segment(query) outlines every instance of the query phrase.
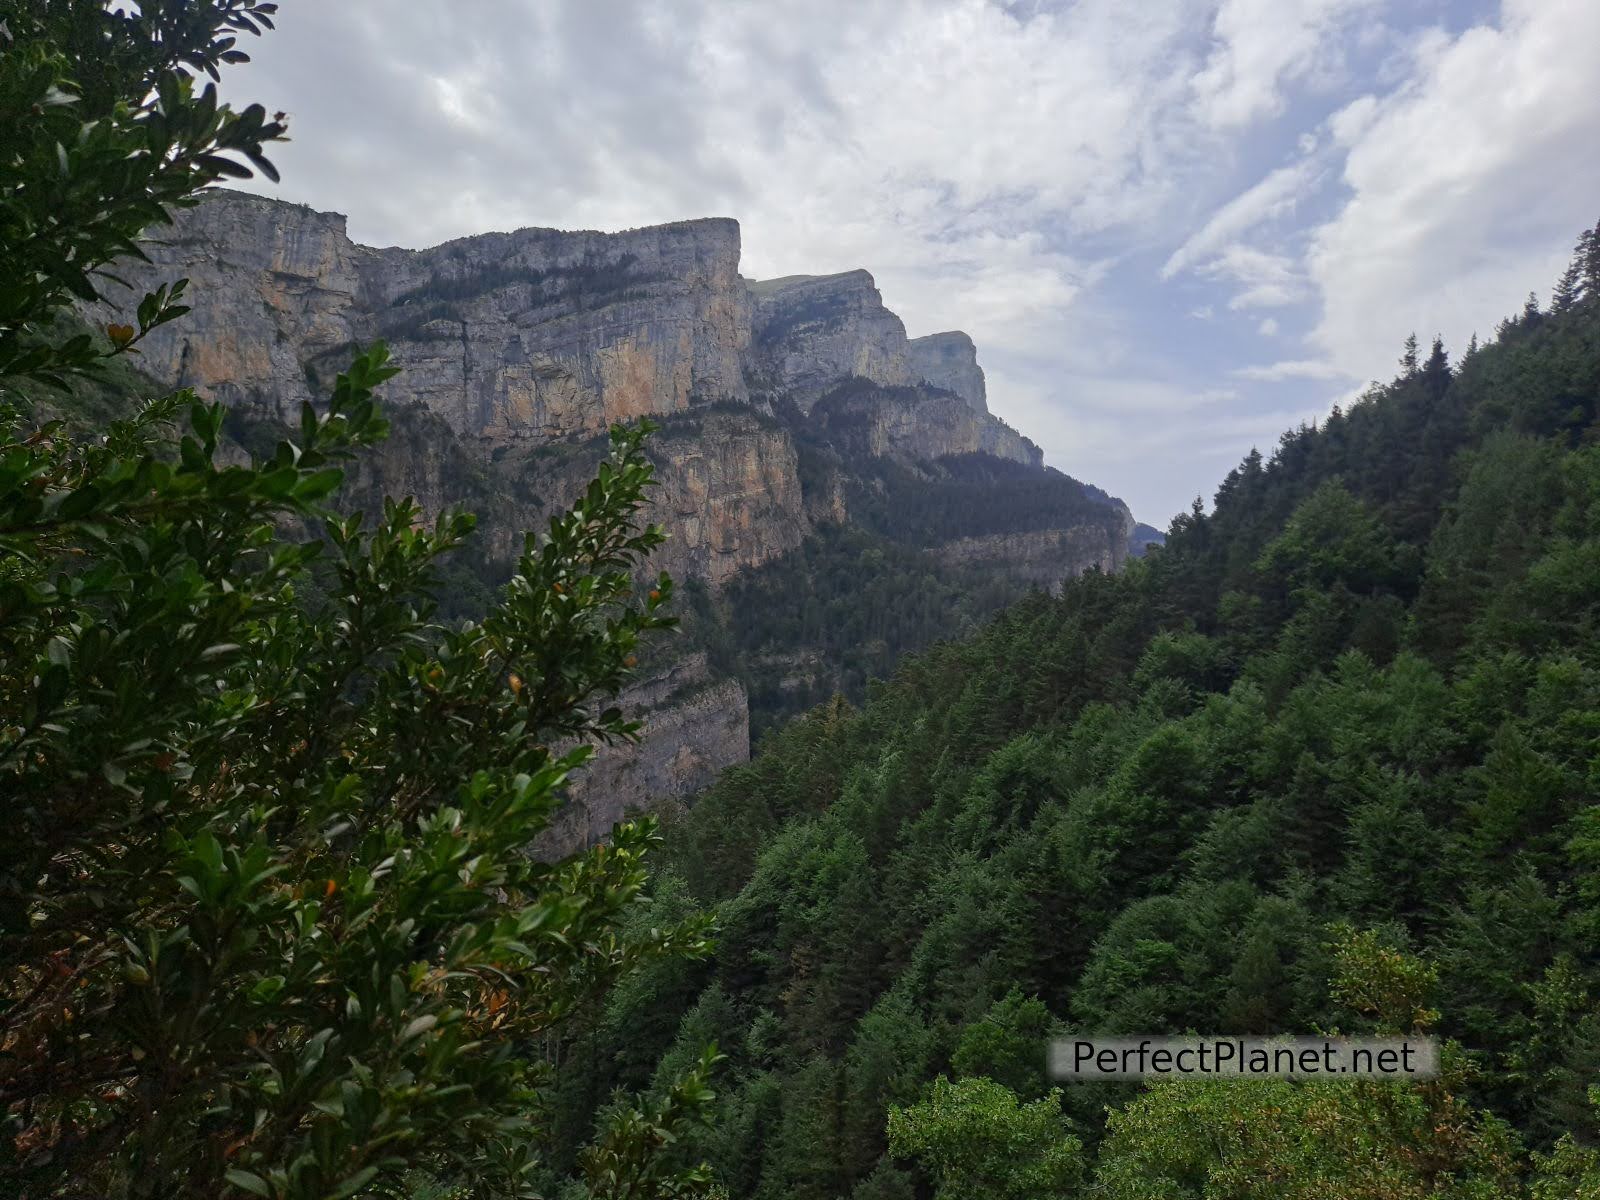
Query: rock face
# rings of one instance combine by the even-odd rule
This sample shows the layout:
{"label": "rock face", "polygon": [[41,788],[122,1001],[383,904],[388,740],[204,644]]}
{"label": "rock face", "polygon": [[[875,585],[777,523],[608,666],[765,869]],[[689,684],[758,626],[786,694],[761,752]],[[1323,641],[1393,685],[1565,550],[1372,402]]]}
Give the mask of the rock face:
{"label": "rock face", "polygon": [[913,371],[927,383],[956,394],[978,413],[987,413],[985,376],[977,361],[976,347],[969,335],[959,331],[950,331],[913,339],[908,343]]}
{"label": "rock face", "polygon": [[[163,384],[190,386],[235,408],[242,428],[269,446],[279,422],[295,422],[302,402],[318,403],[357,347],[384,338],[401,373],[383,388],[393,436],[351,471],[347,502],[371,508],[385,495],[414,495],[426,511],[464,502],[479,513],[478,542],[487,565],[513,562],[524,536],[580,493],[605,453],[611,423],[649,416],[663,426],[649,444],[659,483],[652,514],[671,535],[649,566],[715,590],[739,573],[794,554],[820,528],[849,523],[851,500],[883,495],[874,463],[889,463],[913,482],[949,476],[939,462],[983,456],[1042,471],[1040,449],[987,412],[984,377],[971,338],[954,331],[911,340],[866,271],[750,282],[739,276],[740,232],[734,220],[704,219],[610,234],[531,229],[469,237],[424,250],[366,248],[349,240],[344,217],[226,190],[183,212],[147,246],[150,262],[117,265],[132,290],[85,314],[95,322],[120,319],[156,284],[187,276],[192,312],[143,341],[141,366]],[[545,848],[560,853],[602,837],[625,811],[703,787],[719,769],[748,757],[749,701],[739,682],[718,676],[699,655],[633,687],[623,699],[647,720],[644,742],[601,751]],[[1088,486],[1056,481],[1094,503],[1008,533],[1002,513],[978,536],[918,546],[942,562],[974,564],[1049,587],[1093,564],[1115,570],[1127,550],[1126,508]],[[773,670],[809,689],[841,677],[840,665],[814,646],[777,647]]]}
{"label": "rock face", "polygon": [[402,374],[385,389],[390,404],[419,403],[444,419],[457,436],[499,444],[601,433],[614,421],[678,412],[719,399],[745,400],[743,368],[749,340],[748,299],[738,270],[740,230],[732,220],[707,219],[615,234],[534,229],[462,239],[423,251],[367,249],[348,240],[343,217],[233,192],[218,192],[150,244],[151,267],[134,268],[135,295],[155,280],[187,275],[195,308],[188,318],[158,331],[142,344],[147,371],[236,404],[252,404],[289,418],[334,375],[354,345],[384,337]]}
{"label": "rock face", "polygon": [[885,308],[872,276],[862,269],[829,276],[793,276],[749,283],[753,306],[753,375],[771,390],[784,393],[805,412],[827,391],[845,379],[858,378],[889,386],[907,386],[919,380],[911,365],[907,336],[900,318]]}
{"label": "rock face", "polygon": [[1166,535],[1158,529],[1143,523],[1137,523],[1130,537],[1130,557],[1143,557],[1152,546],[1159,547],[1165,545]]}
{"label": "rock face", "polygon": [[938,547],[935,554],[946,564],[982,568],[1025,581],[1051,593],[1059,593],[1066,581],[1094,568],[1108,573],[1119,569],[1129,557],[1129,538],[1134,524],[1132,516],[1123,508],[1126,519],[1109,529],[1085,524],[1067,530],[1040,530],[957,539]]}
{"label": "rock face", "polygon": [[924,387],[879,387],[856,379],[830,392],[813,408],[813,421],[855,454],[877,457],[894,455],[917,460],[932,460],[946,456],[982,453],[1042,469],[1042,452],[1035,444],[989,414],[975,411],[963,400],[950,392]]}
{"label": "rock face", "polygon": [[[717,406],[665,418],[647,447],[658,479],[650,514],[671,536],[650,558],[649,573],[664,570],[679,580],[700,579],[716,587],[739,570],[760,565],[796,547],[809,529],[793,438],[774,419],[748,406]],[[490,480],[487,499],[479,502],[479,537],[487,540],[493,555],[508,562],[519,552],[524,529],[539,529],[582,492],[609,450],[603,436],[580,440],[554,441],[531,451],[499,451],[482,471]]]}
{"label": "rock face", "polygon": [[656,799],[685,795],[704,789],[725,766],[748,759],[749,721],[746,693],[736,681],[711,677],[704,654],[697,654],[626,690],[619,700],[625,709],[646,723],[647,736],[634,745],[603,747],[572,784],[568,799],[536,844],[536,853],[548,858],[560,857],[604,839],[615,824]]}

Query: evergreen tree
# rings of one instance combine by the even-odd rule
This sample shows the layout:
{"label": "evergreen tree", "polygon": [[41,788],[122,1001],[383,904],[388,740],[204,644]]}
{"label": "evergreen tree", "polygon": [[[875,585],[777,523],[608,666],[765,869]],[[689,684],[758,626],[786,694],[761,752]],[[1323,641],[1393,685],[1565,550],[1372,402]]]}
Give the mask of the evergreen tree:
{"label": "evergreen tree", "polygon": [[1408,378],[1415,376],[1419,369],[1419,346],[1417,336],[1413,333],[1407,336],[1399,363],[1403,377]]}
{"label": "evergreen tree", "polygon": [[1564,314],[1571,310],[1581,299],[1583,292],[1583,264],[1579,256],[1575,256],[1558,281],[1552,294],[1551,311],[1555,314]]}
{"label": "evergreen tree", "polygon": [[1442,396],[1452,377],[1452,373],[1448,356],[1443,346],[1442,337],[1436,336],[1433,340],[1429,356],[1420,372],[1420,376],[1429,393],[1436,398]]}
{"label": "evergreen tree", "polygon": [[1579,281],[1576,290],[1578,302],[1592,304],[1600,303],[1600,222],[1579,237],[1574,258],[1579,270]]}

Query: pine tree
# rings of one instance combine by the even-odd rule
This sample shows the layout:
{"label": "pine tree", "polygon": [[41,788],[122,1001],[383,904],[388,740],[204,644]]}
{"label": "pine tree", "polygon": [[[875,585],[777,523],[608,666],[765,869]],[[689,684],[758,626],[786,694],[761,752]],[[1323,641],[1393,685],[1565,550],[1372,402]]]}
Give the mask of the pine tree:
{"label": "pine tree", "polygon": [[1443,346],[1442,337],[1436,336],[1432,343],[1430,354],[1420,373],[1425,385],[1436,394],[1441,394],[1448,385],[1452,376],[1452,372],[1447,354]]}
{"label": "pine tree", "polygon": [[1592,303],[1600,300],[1600,222],[1579,237],[1575,259],[1580,265],[1580,302]]}
{"label": "pine tree", "polygon": [[1415,376],[1419,371],[1418,341],[1416,335],[1413,333],[1408,336],[1404,344],[1404,352],[1399,361],[1402,373],[1407,378]]}
{"label": "pine tree", "polygon": [[[1576,305],[1582,293],[1583,287],[1583,265],[1579,255],[1575,255],[1558,281],[1552,295],[1552,312],[1559,314],[1568,312]],[[1582,247],[1582,243],[1580,238],[1580,254]]]}

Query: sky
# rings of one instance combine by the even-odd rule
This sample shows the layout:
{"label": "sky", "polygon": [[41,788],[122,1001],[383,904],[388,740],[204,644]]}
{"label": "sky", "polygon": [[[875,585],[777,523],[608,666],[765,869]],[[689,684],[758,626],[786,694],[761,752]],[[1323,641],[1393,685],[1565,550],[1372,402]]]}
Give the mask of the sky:
{"label": "sky", "polygon": [[245,188],[345,214],[357,242],[422,247],[462,235],[532,226],[612,230],[705,216],[732,216],[742,224],[742,274],[754,278],[866,268],[912,336],[961,328],[976,340],[992,411],[1035,440],[1051,465],[1124,498],[1140,519],[1163,528],[1256,446],[1270,454],[1280,434],[1391,376],[1408,332],[1457,352],[1537,292],[1546,299],[1580,232],[1600,219],[1598,0],[551,0],[281,0],[277,31],[245,46],[254,60],[227,73],[225,95],[289,112],[291,141],[273,153],[283,183],[251,180]]}

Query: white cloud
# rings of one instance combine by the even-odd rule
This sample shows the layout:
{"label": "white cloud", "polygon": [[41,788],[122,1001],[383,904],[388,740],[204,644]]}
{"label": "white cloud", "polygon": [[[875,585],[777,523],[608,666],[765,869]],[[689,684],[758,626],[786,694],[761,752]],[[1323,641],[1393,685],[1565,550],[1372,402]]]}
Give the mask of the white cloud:
{"label": "white cloud", "polygon": [[[236,85],[241,94],[311,113],[280,155],[287,197],[350,213],[352,236],[379,244],[425,244],[486,229],[538,225],[620,228],[723,212],[741,219],[747,276],[826,272],[866,266],[913,331],[964,327],[990,352],[1039,345],[1102,268],[1097,257],[1063,251],[1059,231],[1123,236],[1164,212],[1190,149],[1181,45],[1202,23],[1186,0],[1088,0],[1024,17],[982,0],[826,0],[787,9],[779,21],[769,7],[676,0],[598,5],[584,1],[514,4],[519,20],[493,19],[505,0],[462,0],[451,19],[400,17],[381,0],[347,0],[288,8]],[[441,78],[436,63],[460,64]]]}
{"label": "white cloud", "polygon": [[1313,360],[1295,360],[1235,368],[1232,374],[1239,378],[1264,382],[1280,382],[1288,380],[1336,380],[1350,378],[1349,373],[1330,363]]}
{"label": "white cloud", "polygon": [[1202,71],[1192,80],[1196,107],[1207,123],[1215,127],[1239,126],[1279,112],[1284,104],[1283,85],[1298,79],[1328,80],[1341,72],[1338,32],[1363,9],[1371,7],[1375,0],[1223,0],[1216,14],[1213,29],[1214,47]]}
{"label": "white cloud", "polygon": [[1600,5],[1590,0],[1505,0],[1499,27],[1476,26],[1453,38],[1431,34],[1416,56],[1418,74],[1387,98],[1351,106],[1335,119],[1335,135],[1350,145],[1342,177],[1352,193],[1337,216],[1316,231],[1308,259],[1309,272],[1323,299],[1324,312],[1312,342],[1357,378],[1389,376],[1398,343],[1413,329],[1425,339],[1437,331],[1457,350],[1474,330],[1485,334],[1534,287],[1545,293],[1563,265],[1575,235],[1594,220],[1600,188],[1600,158],[1592,149],[1600,118],[1600,88],[1595,87],[1596,46],[1600,46]]}
{"label": "white cloud", "polygon": [[1279,324],[1276,319],[1269,317],[1262,320],[1258,326],[1258,333],[1264,337],[1275,337],[1279,332]]}
{"label": "white cloud", "polygon": [[1299,263],[1288,255],[1267,252],[1235,243],[1203,267],[1202,274],[1243,288],[1228,301],[1229,309],[1240,310],[1286,307],[1305,298],[1308,286]]}
{"label": "white cloud", "polygon": [[1369,93],[1354,100],[1330,116],[1327,123],[1335,143],[1347,149],[1362,137],[1377,117],[1379,105],[1376,97]]}
{"label": "white cloud", "polygon": [[1169,257],[1162,269],[1162,278],[1170,279],[1181,271],[1212,259],[1261,223],[1288,213],[1316,180],[1316,168],[1311,161],[1302,161],[1273,171],[1257,183],[1221,207],[1206,223]]}

